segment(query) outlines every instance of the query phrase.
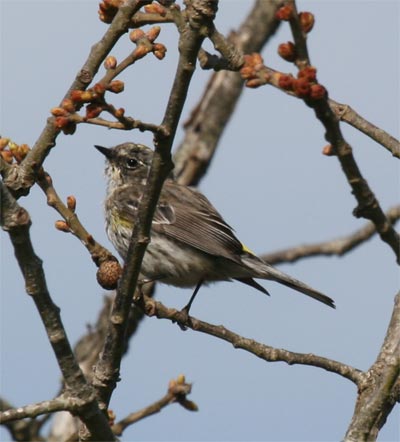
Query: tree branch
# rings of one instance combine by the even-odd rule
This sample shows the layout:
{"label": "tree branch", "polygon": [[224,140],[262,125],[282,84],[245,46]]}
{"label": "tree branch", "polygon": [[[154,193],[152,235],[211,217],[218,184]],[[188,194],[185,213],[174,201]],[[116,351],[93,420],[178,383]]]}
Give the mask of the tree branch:
{"label": "tree branch", "polygon": [[384,425],[388,416],[399,399],[400,385],[400,291],[395,298],[395,304],[392,315],[381,350],[376,361],[371,367],[363,376],[363,380],[359,386],[359,393],[353,417],[344,440],[348,442],[370,441],[375,440],[381,427]]}
{"label": "tree branch", "polygon": [[346,104],[341,104],[329,98],[329,105],[338,118],[354,127],[387,149],[395,157],[400,158],[400,142],[382,129],[369,122],[356,112],[353,108]]}
{"label": "tree branch", "polygon": [[107,421],[99,409],[92,389],[87,383],[75,359],[61,320],[59,309],[53,302],[48,291],[41,260],[35,253],[30,238],[29,230],[31,223],[28,212],[18,204],[4,184],[0,181],[0,205],[2,209],[0,224],[3,229],[8,232],[15,251],[15,255],[25,280],[26,292],[31,296],[40,315],[64,379],[66,387],[75,397],[81,401],[82,406],[79,412],[79,416],[86,426],[94,440],[103,441],[114,440],[113,436]]}
{"label": "tree branch", "polygon": [[204,37],[201,30],[208,26],[215,14],[216,2],[212,0],[188,0],[184,23],[178,29],[180,33],[179,45],[180,53],[177,70],[162,124],[165,133],[155,134],[155,151],[144,195],[140,202],[138,213],[138,221],[134,227],[123,273],[119,285],[111,314],[109,327],[104,347],[96,367],[93,383],[97,390],[101,407],[106,409],[119,376],[120,364],[125,343],[130,307],[139,274],[141,263],[149,240],[152,220],[154,212],[164,181],[171,171],[172,167],[170,152],[176,130],[196,63],[196,58]]}
{"label": "tree branch", "polygon": [[[305,258],[319,256],[332,256],[334,255],[341,256],[351,251],[358,246],[371,238],[376,232],[376,228],[374,224],[369,222],[365,226],[349,235],[322,242],[294,247],[262,255],[261,258],[267,262],[274,265],[285,262],[294,262],[300,259]],[[386,214],[388,220],[393,226],[400,218],[400,206],[393,206]]]}
{"label": "tree branch", "polygon": [[[180,184],[196,185],[206,172],[215,152],[220,138],[234,110],[243,89],[244,82],[237,72],[221,71],[212,75],[205,89],[200,102],[196,105],[188,122],[185,123],[185,137],[177,149],[174,158],[175,165],[174,172]],[[248,16],[240,26],[229,38],[229,44],[234,44],[237,51],[245,53],[258,52],[276,31],[279,23],[275,18],[276,9],[283,2],[276,0],[267,1],[263,0],[257,0]]]}
{"label": "tree branch", "polygon": [[[151,0],[127,0],[118,10],[117,14],[100,41],[93,45],[87,59],[63,98],[69,98],[70,94],[73,90],[84,90],[89,85],[96,74],[102,62],[118,40],[129,28],[131,19],[134,13],[144,5],[151,2]],[[60,131],[54,124],[54,117],[50,117],[47,121],[46,125],[33,147],[20,165],[10,168],[7,173],[3,175],[4,181],[8,188],[17,196],[28,194],[30,189],[35,182],[35,176],[37,172],[47,156],[50,152],[51,148],[55,146],[55,141]]]}
{"label": "tree branch", "polygon": [[188,410],[191,411],[197,411],[198,409],[195,403],[186,399],[187,394],[191,393],[191,384],[187,384],[183,375],[181,375],[175,380],[171,380],[169,384],[167,393],[161,399],[146,407],[136,412],[132,413],[111,427],[113,431],[117,436],[121,436],[124,430],[131,425],[145,418],[160,412],[164,408],[169,405],[174,403],[178,403]]}
{"label": "tree branch", "polygon": [[155,316],[158,318],[171,320],[191,329],[200,332],[219,338],[232,344],[234,348],[240,348],[268,362],[285,362],[290,365],[298,364],[318,367],[337,374],[351,381],[357,385],[363,380],[362,376],[363,372],[346,364],[323,357],[312,354],[295,353],[284,349],[279,349],[265,345],[254,340],[243,337],[229,330],[221,325],[213,325],[190,316],[186,323],[181,311],[174,309],[168,308],[159,302],[144,296],[142,307],[148,316]]}

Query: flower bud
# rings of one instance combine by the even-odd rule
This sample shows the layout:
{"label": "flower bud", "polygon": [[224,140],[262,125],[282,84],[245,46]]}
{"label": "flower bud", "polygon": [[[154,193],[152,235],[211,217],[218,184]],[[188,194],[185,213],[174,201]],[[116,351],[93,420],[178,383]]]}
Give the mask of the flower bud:
{"label": "flower bud", "polygon": [[69,233],[70,231],[70,229],[67,223],[63,220],[59,220],[55,222],[55,226],[57,230],[62,231],[66,233]]}
{"label": "flower bud", "polygon": [[278,54],[285,60],[291,62],[295,61],[296,57],[296,50],[295,45],[291,42],[286,42],[288,43],[283,43],[278,46]]}
{"label": "flower bud", "polygon": [[276,19],[286,21],[290,20],[293,16],[293,7],[290,5],[284,5],[277,10],[275,15]]}
{"label": "flower bud", "polygon": [[115,69],[115,68],[117,65],[117,59],[113,56],[109,55],[104,62],[104,68],[108,70],[109,69]]}
{"label": "flower bud", "polygon": [[310,85],[306,78],[301,78],[299,79],[294,79],[293,82],[293,90],[298,98],[306,98],[310,93]]}
{"label": "flower bud", "polygon": [[163,44],[159,43],[155,43],[153,46],[153,52],[156,58],[157,58],[160,60],[162,60],[165,56],[167,49]]}
{"label": "flower bud", "polygon": [[313,27],[315,22],[315,19],[313,14],[309,12],[302,12],[300,13],[299,14],[299,19],[300,25],[303,31],[303,32],[308,33],[312,30]]}
{"label": "flower bud", "polygon": [[293,90],[293,83],[294,79],[293,76],[285,74],[281,74],[279,77],[278,81],[278,85],[281,89],[288,90]]}
{"label": "flower bud", "polygon": [[146,13],[152,14],[152,13],[161,15],[163,17],[165,16],[167,11],[166,10],[162,5],[155,3],[151,3],[153,4],[146,5],[144,8]]}
{"label": "flower bud", "polygon": [[139,29],[135,29],[131,31],[129,35],[130,40],[135,43],[139,40],[145,37],[146,35],[143,30]]}
{"label": "flower bud", "polygon": [[69,196],[67,196],[67,206],[70,211],[75,212],[76,206],[76,200],[75,196],[71,195]]}
{"label": "flower bud", "polygon": [[69,112],[64,109],[65,108],[59,107],[55,107],[50,110],[50,111],[52,115],[57,117],[60,116],[67,116]]}
{"label": "flower bud", "polygon": [[313,84],[312,86],[311,84],[310,94],[310,98],[312,98],[314,100],[319,100],[324,98],[327,96],[327,92],[324,86],[323,86],[319,84]]}
{"label": "flower bud", "polygon": [[67,98],[62,101],[61,106],[64,109],[68,112],[71,113],[75,112],[75,106],[72,100],[73,99]]}
{"label": "flower bud", "polygon": [[114,80],[108,85],[107,89],[111,92],[115,93],[119,93],[123,91],[124,89],[124,82],[120,80]]}
{"label": "flower bud", "polygon": [[154,42],[154,41],[158,36],[160,33],[161,29],[159,26],[155,26],[150,29],[150,30],[146,32],[146,35],[150,42]]}

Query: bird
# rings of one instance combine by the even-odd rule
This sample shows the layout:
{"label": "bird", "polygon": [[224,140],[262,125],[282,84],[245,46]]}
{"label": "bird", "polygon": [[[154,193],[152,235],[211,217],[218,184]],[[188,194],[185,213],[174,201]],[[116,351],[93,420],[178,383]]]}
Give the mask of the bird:
{"label": "bird", "polygon": [[[182,309],[188,314],[193,301],[202,285],[215,282],[235,280],[269,295],[268,291],[254,279],[259,279],[275,281],[312,298],[330,307],[335,308],[334,300],[319,291],[279,270],[257,256],[236,237],[231,226],[227,224],[219,213],[205,196],[195,188],[180,184],[171,176],[165,180],[155,211],[151,228],[151,239],[143,258],[139,281],[155,281],[178,287],[195,288],[187,305]],[[145,145],[131,142],[127,142],[110,148],[95,145],[96,149],[106,157],[105,174],[107,183],[104,207],[107,236],[125,262],[134,225],[137,221],[139,203],[144,193],[153,157],[153,151]]]}

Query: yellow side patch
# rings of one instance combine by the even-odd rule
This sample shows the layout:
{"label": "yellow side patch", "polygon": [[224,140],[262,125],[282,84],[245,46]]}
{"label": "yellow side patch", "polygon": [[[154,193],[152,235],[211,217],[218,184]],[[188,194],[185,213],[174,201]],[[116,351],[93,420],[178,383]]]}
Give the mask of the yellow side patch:
{"label": "yellow side patch", "polygon": [[242,243],[241,242],[242,248],[242,250],[247,253],[255,256],[255,253],[253,252],[246,246]]}

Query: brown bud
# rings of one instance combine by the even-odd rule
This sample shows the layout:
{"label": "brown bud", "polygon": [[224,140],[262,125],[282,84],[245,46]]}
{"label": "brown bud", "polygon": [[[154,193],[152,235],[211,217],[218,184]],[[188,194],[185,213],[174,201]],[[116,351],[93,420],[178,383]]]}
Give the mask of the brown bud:
{"label": "brown bud", "polygon": [[116,416],[115,412],[112,409],[108,409],[107,412],[109,424],[110,426],[114,425],[116,417]]}
{"label": "brown bud", "polygon": [[257,88],[263,84],[264,84],[262,80],[258,78],[253,78],[246,81],[246,87],[253,88]]}
{"label": "brown bud", "polygon": [[10,139],[8,138],[0,138],[0,151],[4,149],[6,146],[7,148],[7,146],[10,141]]}
{"label": "brown bud", "polygon": [[281,74],[279,77],[278,82],[278,86],[283,89],[286,90],[293,90],[293,83],[294,79],[293,76],[284,74]]}
{"label": "brown bud", "polygon": [[139,29],[135,29],[130,32],[129,37],[131,41],[136,43],[139,40],[145,37],[146,35],[143,30]]}
{"label": "brown bud", "polygon": [[55,118],[54,123],[55,127],[59,129],[62,129],[67,126],[70,121],[68,118],[69,117],[62,116],[60,116]]}
{"label": "brown bud", "polygon": [[91,103],[86,106],[86,118],[88,119],[95,118],[100,115],[103,110],[103,108],[102,106],[97,104]]}
{"label": "brown bud", "polygon": [[118,118],[116,119],[123,117],[125,113],[125,109],[124,108],[120,108],[116,110],[115,110],[114,114],[115,118]]}
{"label": "brown bud", "polygon": [[176,380],[177,382],[177,384],[185,384],[186,381],[185,376],[184,374],[179,374]]}
{"label": "brown bud", "polygon": [[75,111],[75,106],[72,100],[73,99],[67,98],[63,100],[61,104],[61,107],[70,113],[76,112]]}
{"label": "brown bud", "polygon": [[192,401],[185,398],[181,401],[179,401],[180,405],[182,405],[186,410],[195,412],[196,411],[200,410],[199,409],[196,403]]}
{"label": "brown bud", "polygon": [[322,151],[323,155],[330,156],[336,155],[333,147],[331,144],[329,144],[325,146],[324,147]]}
{"label": "brown bud", "polygon": [[107,290],[112,290],[117,288],[118,282],[120,277],[122,273],[122,269],[118,261],[110,259],[101,263],[98,270],[96,275],[99,285],[103,288]]}
{"label": "brown bud", "polygon": [[314,100],[319,100],[324,98],[327,96],[327,92],[324,86],[323,86],[319,84],[313,84],[312,86],[311,84],[310,94],[310,98],[312,98]]}
{"label": "brown bud", "polygon": [[96,83],[93,87],[93,91],[98,95],[103,95],[105,93],[106,89],[106,87],[101,83]]}
{"label": "brown bud", "polygon": [[301,98],[306,98],[310,93],[310,83],[305,78],[302,78],[298,79],[294,79],[293,82],[293,90],[298,97]]}
{"label": "brown bud", "polygon": [[104,68],[108,70],[109,69],[115,69],[115,68],[117,65],[117,59],[113,56],[109,55],[104,62]]}
{"label": "brown bud", "polygon": [[165,56],[167,49],[163,44],[159,43],[155,43],[153,46],[153,52],[157,59],[162,60]]}
{"label": "brown bud", "polygon": [[316,76],[317,70],[315,67],[311,66],[307,66],[299,71],[297,76],[299,77],[297,78],[304,78],[308,80],[309,82],[313,82],[316,81]]}
{"label": "brown bud", "polygon": [[254,69],[253,67],[249,66],[245,66],[241,68],[240,73],[242,78],[244,79],[248,79],[253,78],[255,74]]}
{"label": "brown bud", "polygon": [[62,231],[66,233],[69,233],[70,231],[70,229],[67,223],[63,220],[59,220],[55,222],[55,226],[57,230]]}
{"label": "brown bud", "polygon": [[308,33],[311,31],[314,25],[315,21],[314,15],[312,13],[308,12],[301,12],[300,14],[299,12],[299,17],[300,25],[303,31],[303,32]]}
{"label": "brown bud", "polygon": [[76,206],[76,200],[75,196],[71,195],[69,196],[67,196],[67,206],[70,211],[75,212]]}
{"label": "brown bud", "polygon": [[2,150],[1,152],[0,150],[0,155],[4,161],[10,164],[13,162],[13,157],[14,159],[12,152],[11,152],[8,150]]}
{"label": "brown bud", "polygon": [[290,5],[284,5],[277,10],[275,15],[276,19],[286,21],[290,20],[293,16],[293,7]]}
{"label": "brown bud", "polygon": [[145,12],[150,14],[152,13],[159,14],[164,17],[166,14],[166,9],[162,6],[159,4],[153,3],[149,5],[144,6]]}
{"label": "brown bud", "polygon": [[60,116],[67,116],[69,112],[63,108],[61,107],[55,107],[50,110],[50,111],[52,115],[57,117]]}
{"label": "brown bud", "polygon": [[124,89],[124,82],[120,80],[114,80],[108,85],[107,89],[111,92],[115,93],[119,93],[123,91]]}
{"label": "brown bud", "polygon": [[19,145],[15,145],[17,146],[13,149],[10,149],[17,163],[21,163],[22,161],[26,156],[30,149],[30,147],[26,144],[23,144]]}
{"label": "brown bud", "polygon": [[296,50],[295,45],[291,42],[286,42],[288,43],[283,43],[278,46],[278,54],[285,60],[291,62],[295,61],[296,57]]}
{"label": "brown bud", "polygon": [[161,29],[159,26],[155,26],[150,29],[150,30],[146,32],[146,35],[150,42],[154,42],[154,41],[158,36],[160,33]]}
{"label": "brown bud", "polygon": [[84,102],[89,102],[92,100],[93,96],[92,92],[90,91],[73,90],[70,95],[71,98],[73,102],[83,103]]}
{"label": "brown bud", "polygon": [[76,129],[76,123],[71,121],[68,124],[61,129],[64,134],[67,135],[71,135],[75,133]]}

